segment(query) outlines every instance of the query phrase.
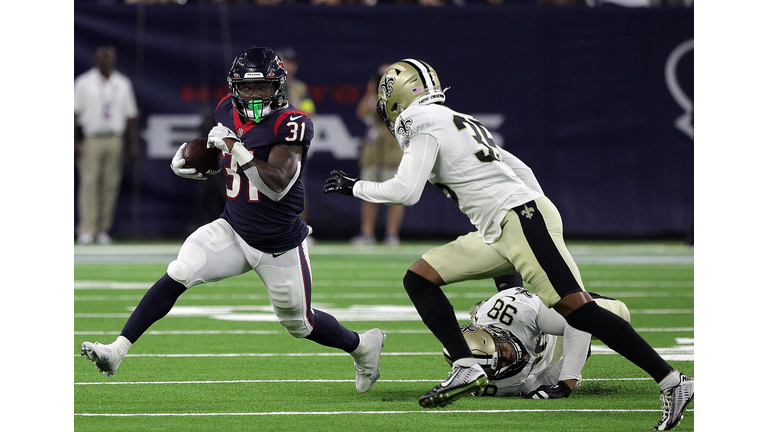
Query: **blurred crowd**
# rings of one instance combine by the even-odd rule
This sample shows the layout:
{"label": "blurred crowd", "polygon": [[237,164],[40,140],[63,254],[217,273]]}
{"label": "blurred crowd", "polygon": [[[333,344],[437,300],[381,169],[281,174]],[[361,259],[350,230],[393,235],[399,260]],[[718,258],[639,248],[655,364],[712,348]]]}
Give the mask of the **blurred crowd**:
{"label": "blurred crowd", "polygon": [[358,4],[370,6],[378,4],[417,4],[427,6],[460,5],[475,4],[519,4],[534,3],[558,5],[583,5],[593,7],[597,6],[610,5],[632,7],[693,6],[695,0],[94,0],[99,3],[153,4],[183,4],[206,3],[243,3],[266,4],[299,3],[322,5],[345,5]]}

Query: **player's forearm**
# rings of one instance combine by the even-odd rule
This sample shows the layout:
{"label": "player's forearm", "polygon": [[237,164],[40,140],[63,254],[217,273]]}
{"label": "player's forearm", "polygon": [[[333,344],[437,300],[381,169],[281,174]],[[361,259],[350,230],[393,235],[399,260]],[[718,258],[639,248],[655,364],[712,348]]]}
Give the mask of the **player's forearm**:
{"label": "player's forearm", "polygon": [[425,185],[429,178],[437,153],[437,145],[434,139],[426,135],[418,135],[412,139],[409,147],[404,154],[394,178],[384,182],[358,181],[355,185],[353,191],[354,196],[372,203],[414,205],[419,201]]}
{"label": "player's forearm", "polygon": [[414,185],[410,185],[396,177],[385,182],[374,182],[361,180],[356,183],[353,190],[353,195],[356,197],[372,203],[385,204],[401,204],[407,206],[415,205],[419,200],[424,186],[420,188]]}
{"label": "player's forearm", "polygon": [[581,376],[581,372],[586,361],[590,345],[591,335],[569,326],[564,330],[563,351],[563,363],[559,378],[560,381],[578,380]]}
{"label": "player's forearm", "polygon": [[[276,170],[275,167],[263,162],[254,159],[243,167],[243,171],[253,185],[263,194],[274,201],[279,201],[286,195],[298,178],[300,173],[300,162],[292,177],[288,178],[286,170]],[[260,166],[264,168],[264,173],[257,167]]]}
{"label": "player's forearm", "polygon": [[228,138],[223,138],[233,159],[242,169],[252,184],[263,194],[274,201],[278,201],[284,197],[297,180],[301,172],[300,154],[295,152],[287,151],[279,146],[273,147],[267,162],[255,158],[252,153],[243,146],[241,142]]}

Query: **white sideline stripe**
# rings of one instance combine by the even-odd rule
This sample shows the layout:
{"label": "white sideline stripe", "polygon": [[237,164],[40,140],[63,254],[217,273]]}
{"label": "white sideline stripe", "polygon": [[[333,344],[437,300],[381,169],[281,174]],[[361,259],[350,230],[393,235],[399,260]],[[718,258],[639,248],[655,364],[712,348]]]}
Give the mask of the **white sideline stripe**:
{"label": "white sideline stripe", "polygon": [[[218,319],[233,321],[245,321],[278,322],[272,311],[266,312],[259,310],[268,308],[270,306],[207,306],[203,307],[185,306],[177,306],[164,318],[193,317],[208,317],[213,315]],[[350,308],[342,309],[334,309],[324,308],[326,312],[331,313],[341,321],[374,321],[395,320],[402,321],[407,320],[416,321],[421,320],[413,306],[381,306],[380,308],[388,307],[401,313],[395,319],[393,314],[388,318],[378,315],[372,315],[374,307],[357,307],[354,311]],[[630,309],[630,315],[692,314],[695,309]],[[73,318],[130,318],[130,312],[124,313],[75,313]],[[356,311],[369,311],[363,315],[352,313]],[[457,314],[462,320],[466,314],[462,312]],[[349,315],[344,313],[347,309],[351,311]],[[256,313],[242,313],[253,311]]]}
{"label": "white sideline stripe", "polygon": [[[83,382],[75,383],[75,385],[157,385],[180,384],[229,384],[252,383],[348,383],[356,381],[351,379],[340,379],[336,380],[328,379],[313,379],[301,380],[279,379],[273,379],[271,380],[217,380],[185,381],[169,381],[147,382]],[[443,379],[422,379],[394,380],[380,379],[376,382],[403,383],[436,382],[441,382]],[[582,379],[582,381],[647,381],[653,379],[649,377],[647,378],[615,378],[593,379]]]}
{"label": "white sideline stripe", "polygon": [[[286,415],[337,415],[360,414],[370,415],[373,414],[445,414],[468,413],[560,413],[564,412],[585,413],[605,412],[618,413],[658,412],[658,409],[509,409],[507,410],[419,410],[397,411],[337,411],[315,412],[262,412],[240,413],[74,413],[75,416],[104,417],[167,417],[202,416],[263,416]],[[694,409],[687,409],[686,412],[694,413]]]}
{"label": "white sideline stripe", "polygon": [[[335,357],[348,356],[348,353],[340,352],[334,352],[330,353],[192,353],[170,354],[127,354],[126,357],[161,358],[209,358],[213,357],[217,358],[236,357]],[[691,356],[691,362],[694,351],[694,345],[684,346],[665,348],[653,348],[661,355],[687,355]],[[442,356],[441,352],[382,352],[381,356]],[[602,346],[592,346],[592,355],[616,355],[617,353],[609,348]],[[75,358],[82,354],[74,354]]]}
{"label": "white sideline stripe", "polygon": [[[622,280],[598,280],[591,280],[587,285],[588,291],[595,288],[694,288],[694,281],[644,281]],[[96,289],[123,290],[139,290],[146,291],[153,285],[155,281],[143,282],[126,282],[91,280],[75,280],[73,286],[74,290],[92,290]],[[363,288],[374,287],[402,287],[402,282],[398,280],[389,281],[373,280],[356,280],[335,280],[331,281],[313,280],[313,286],[320,287],[328,286],[333,287],[359,287]],[[329,294],[317,293],[320,297],[329,298],[388,298],[394,296],[398,298],[407,298],[407,293],[389,293],[385,294],[373,293],[345,293]],[[650,296],[673,296],[690,295],[692,293],[663,292],[643,293],[613,293],[599,292],[607,296],[637,297]],[[489,288],[488,292],[446,293],[457,297],[486,297],[493,292],[493,284],[487,284]],[[257,298],[266,298],[266,295],[236,295],[232,297]],[[216,298],[222,298],[223,296],[210,295],[206,296],[201,295],[197,298],[211,297]],[[254,279],[253,288],[264,288]],[[190,294],[185,298],[193,298],[194,294]],[[486,286],[479,282],[478,286]]]}
{"label": "white sideline stripe", "polygon": [[[254,334],[265,335],[285,334],[287,332],[280,330],[179,330],[177,331],[171,330],[165,331],[147,331],[143,335],[221,335],[225,334],[238,335],[250,335]],[[684,327],[682,328],[634,328],[638,332],[694,332],[694,327]],[[390,330],[382,329],[381,331],[386,334],[431,334],[431,331],[427,329],[419,330]],[[115,337],[121,333],[119,329],[114,331],[75,331],[73,335],[114,335]]]}

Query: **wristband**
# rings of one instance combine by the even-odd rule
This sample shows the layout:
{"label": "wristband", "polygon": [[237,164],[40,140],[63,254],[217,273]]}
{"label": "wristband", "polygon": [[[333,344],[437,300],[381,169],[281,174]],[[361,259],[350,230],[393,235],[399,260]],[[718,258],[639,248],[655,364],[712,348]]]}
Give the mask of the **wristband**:
{"label": "wristband", "polygon": [[240,141],[236,141],[230,151],[230,153],[235,161],[241,166],[243,166],[255,158],[252,153],[246,149]]}

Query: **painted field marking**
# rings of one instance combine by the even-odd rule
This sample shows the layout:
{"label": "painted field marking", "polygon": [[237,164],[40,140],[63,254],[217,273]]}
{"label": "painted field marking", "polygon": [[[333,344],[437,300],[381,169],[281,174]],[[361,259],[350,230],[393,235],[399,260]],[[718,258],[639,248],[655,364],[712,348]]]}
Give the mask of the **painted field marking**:
{"label": "painted field marking", "polygon": [[[292,416],[297,415],[347,415],[352,414],[375,415],[410,414],[440,414],[444,415],[462,413],[560,413],[564,412],[579,413],[626,413],[649,412],[658,412],[658,409],[509,409],[505,410],[418,410],[396,411],[337,411],[315,412],[273,412],[227,413],[74,413],[75,416],[100,417],[173,417],[198,416],[263,416],[286,415]],[[694,413],[694,409],[687,409],[686,412]]]}

